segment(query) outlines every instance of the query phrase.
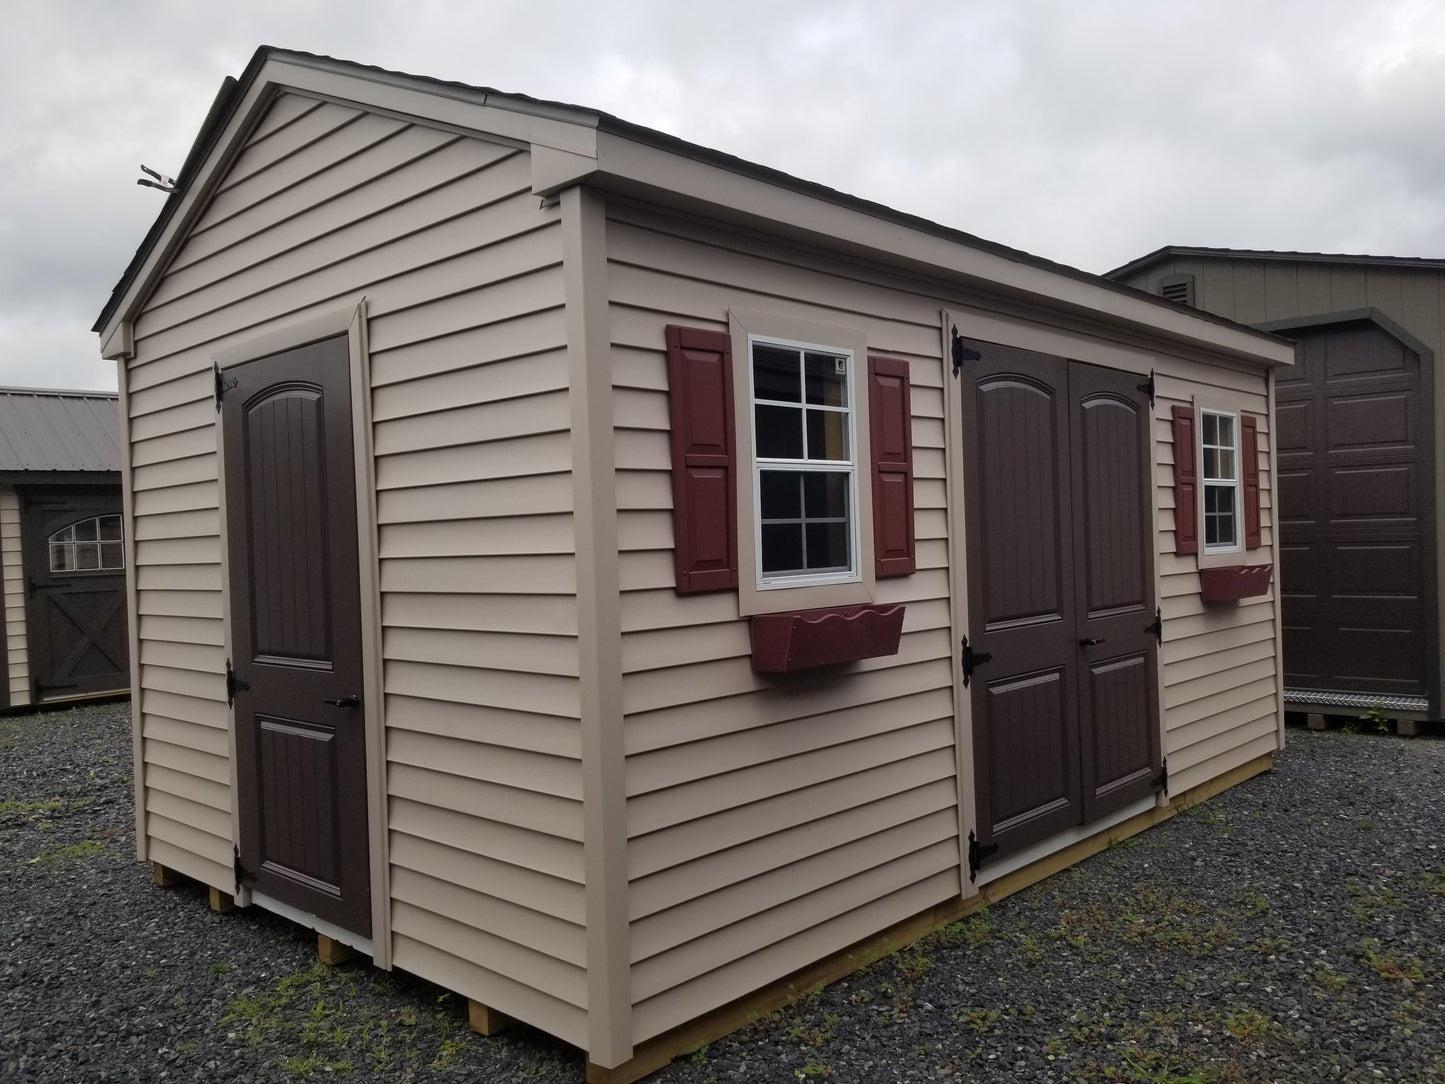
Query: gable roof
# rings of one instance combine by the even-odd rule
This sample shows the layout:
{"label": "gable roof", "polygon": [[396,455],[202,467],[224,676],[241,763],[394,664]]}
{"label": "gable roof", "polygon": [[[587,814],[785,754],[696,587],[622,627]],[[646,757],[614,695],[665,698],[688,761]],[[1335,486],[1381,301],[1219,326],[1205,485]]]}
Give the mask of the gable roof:
{"label": "gable roof", "polygon": [[1087,318],[1104,318],[1264,364],[1288,364],[1292,353],[1277,339],[1206,312],[1187,310],[1125,285],[1017,250],[591,109],[463,83],[411,75],[323,56],[262,46],[238,79],[226,79],[161,211],[94,324],[107,358],[127,356],[130,350],[128,321],[165,265],[179,236],[200,212],[232,156],[275,93],[287,89],[531,145],[534,192],[545,198],[578,183],[687,210],[930,274],[943,274],[964,284],[1035,303],[1040,300]]}
{"label": "gable roof", "polygon": [[121,468],[121,453],[118,396],[112,393],[65,391],[0,386],[0,472],[118,472]]}
{"label": "gable roof", "polygon": [[1387,266],[1404,269],[1439,270],[1445,269],[1445,259],[1367,255],[1363,254],[1340,254],[1279,250],[1263,250],[1186,246],[1165,246],[1121,266],[1104,273],[1104,277],[1112,279],[1127,276],[1166,259],[1179,257],[1216,258],[1340,264],[1370,266]]}

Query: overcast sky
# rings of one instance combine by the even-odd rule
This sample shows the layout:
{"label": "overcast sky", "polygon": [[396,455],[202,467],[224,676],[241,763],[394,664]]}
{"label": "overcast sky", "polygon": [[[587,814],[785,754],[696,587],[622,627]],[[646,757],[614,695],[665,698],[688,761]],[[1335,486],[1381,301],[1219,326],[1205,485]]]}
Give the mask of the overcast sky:
{"label": "overcast sky", "polygon": [[0,385],[114,389],[116,376],[89,330],[165,198],[134,183],[140,162],[175,175],[224,76],[239,75],[257,46],[267,44],[584,105],[1086,270],[1100,273],[1168,243],[1445,257],[1445,5],[1428,0],[731,0],[724,4],[676,0],[0,0]]}

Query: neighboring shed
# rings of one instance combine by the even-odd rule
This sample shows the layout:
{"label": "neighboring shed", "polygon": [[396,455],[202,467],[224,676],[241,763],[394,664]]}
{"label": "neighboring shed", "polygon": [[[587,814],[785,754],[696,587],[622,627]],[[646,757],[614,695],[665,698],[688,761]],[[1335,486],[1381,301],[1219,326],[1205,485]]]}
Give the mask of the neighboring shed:
{"label": "neighboring shed", "polygon": [[1445,422],[1445,401],[1438,396],[1434,362],[1445,339],[1445,260],[1178,247],[1171,245],[1109,273],[1110,277],[1226,317],[1272,331],[1299,343],[1297,365],[1277,378],[1286,708],[1354,717],[1375,706],[1405,720],[1441,718],[1442,630],[1438,593],[1445,557],[1438,544],[1444,473],[1435,434]]}
{"label": "neighboring shed", "polygon": [[0,388],[0,608],[5,618],[0,626],[0,709],[126,691],[130,682],[120,466],[121,444],[116,394],[19,388]]}
{"label": "neighboring shed", "polygon": [[896,943],[1268,766],[1282,739],[1272,566],[1271,368],[1291,362],[1289,344],[1072,270],[585,109],[264,48],[219,99],[161,215],[97,322],[105,356],[119,359],[137,565],[137,847],[162,879],[179,872],[468,996],[484,1028],[501,1012],[587,1050],[593,1080],[630,1080],[743,1018],[716,1011],[800,975],[837,974],[849,947],[887,933]]}

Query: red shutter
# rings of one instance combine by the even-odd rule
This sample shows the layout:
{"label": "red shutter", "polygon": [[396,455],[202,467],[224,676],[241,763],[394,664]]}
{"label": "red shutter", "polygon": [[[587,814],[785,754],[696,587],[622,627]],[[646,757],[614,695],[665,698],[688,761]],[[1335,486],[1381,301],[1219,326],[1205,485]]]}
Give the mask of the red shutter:
{"label": "red shutter", "polygon": [[1254,416],[1241,414],[1242,439],[1241,444],[1243,501],[1246,549],[1255,549],[1261,547],[1260,485],[1257,424],[1259,420]]}
{"label": "red shutter", "polygon": [[916,568],[909,367],[907,362],[890,358],[869,357],[869,396],[874,534],[875,574],[880,578],[913,574]]}
{"label": "red shutter", "polygon": [[1175,526],[1176,554],[1196,554],[1200,548],[1197,520],[1198,496],[1197,448],[1195,432],[1195,413],[1193,407],[1174,405],[1173,412],[1174,471],[1175,495]]}
{"label": "red shutter", "polygon": [[671,325],[666,328],[672,461],[675,584],[678,594],[734,589],[738,584],[735,437],[730,336],[726,333]]}

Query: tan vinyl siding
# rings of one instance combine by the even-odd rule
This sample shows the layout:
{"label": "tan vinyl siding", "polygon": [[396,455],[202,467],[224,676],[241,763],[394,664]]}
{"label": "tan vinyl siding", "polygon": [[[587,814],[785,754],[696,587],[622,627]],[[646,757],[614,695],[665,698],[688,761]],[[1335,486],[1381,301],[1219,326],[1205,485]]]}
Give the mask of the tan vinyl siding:
{"label": "tan vinyl siding", "polygon": [[26,591],[21,549],[20,505],[16,491],[11,486],[0,486],[0,585],[3,589],[3,612],[0,616],[5,625],[5,671],[0,676],[6,683],[9,704],[14,707],[31,703],[31,692],[28,659],[25,607]]}
{"label": "tan vinyl siding", "polygon": [[[902,284],[831,260],[822,271],[806,255],[619,208],[608,219],[627,773],[634,1042],[639,1042],[900,918],[959,894],[958,802],[951,675],[942,373],[937,301]],[[752,671],[748,628],[733,593],[680,598],[673,590],[670,461],[663,326],[669,323],[722,328],[731,308],[753,309],[866,331],[869,352],[911,361],[919,573],[877,583],[877,600],[909,603],[899,655],[828,673],[784,681]],[[740,449],[750,440],[745,417],[737,428]]]}
{"label": "tan vinyl siding", "polygon": [[1205,604],[1200,597],[1199,560],[1195,555],[1175,556],[1172,406],[1200,402],[1247,411],[1259,417],[1261,549],[1238,553],[1237,563],[1269,562],[1274,533],[1270,430],[1265,381],[1261,375],[1162,357],[1158,373],[1155,418],[1156,490],[1159,507],[1159,569],[1164,636],[1161,649],[1165,736],[1164,751],[1169,771],[1169,791],[1175,795],[1277,747],[1279,658],[1275,639],[1275,587],[1267,594],[1228,604]]}
{"label": "tan vinyl siding", "polygon": [[152,850],[228,888],[231,851],[220,536],[212,355],[365,296],[372,398],[366,406],[375,471],[389,809],[394,963],[565,1036],[576,1036],[586,989],[577,948],[583,931],[575,583],[567,377],[557,211],[538,208],[526,152],[335,104],[284,95],[273,104],[196,220],[135,322],[136,357],[128,371],[135,511],[147,831]]}

